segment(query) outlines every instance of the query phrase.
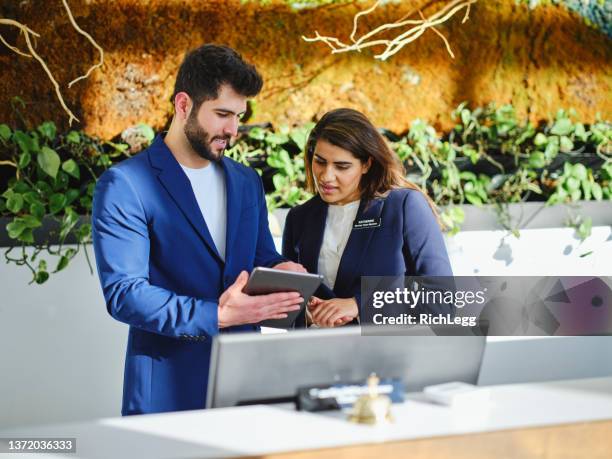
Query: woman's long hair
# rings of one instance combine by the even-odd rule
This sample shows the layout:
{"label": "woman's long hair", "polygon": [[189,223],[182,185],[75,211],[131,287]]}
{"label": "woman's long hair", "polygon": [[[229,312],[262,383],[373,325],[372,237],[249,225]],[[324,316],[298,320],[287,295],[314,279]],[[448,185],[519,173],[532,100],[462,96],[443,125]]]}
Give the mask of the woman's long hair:
{"label": "woman's long hair", "polygon": [[364,164],[371,158],[371,165],[368,171],[362,175],[359,186],[362,200],[368,203],[375,198],[385,196],[390,190],[400,188],[408,188],[423,193],[440,225],[440,222],[435,204],[420,187],[405,178],[406,172],[398,157],[389,147],[382,136],[366,116],[356,110],[345,108],[341,108],[327,112],[314,127],[307,140],[305,151],[305,164],[307,189],[313,193],[317,193],[312,167],[312,163],[316,144],[320,140],[324,140],[335,146],[350,152]]}

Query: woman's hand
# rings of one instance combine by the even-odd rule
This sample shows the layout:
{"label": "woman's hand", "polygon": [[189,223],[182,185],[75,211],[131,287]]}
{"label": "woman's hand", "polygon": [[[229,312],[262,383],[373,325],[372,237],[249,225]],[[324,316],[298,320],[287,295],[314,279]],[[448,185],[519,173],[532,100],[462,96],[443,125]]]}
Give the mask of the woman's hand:
{"label": "woman's hand", "polygon": [[321,327],[335,327],[344,325],[357,317],[359,312],[355,298],[336,298],[328,300],[322,300],[316,297],[312,297],[308,304],[308,309],[313,323]]}

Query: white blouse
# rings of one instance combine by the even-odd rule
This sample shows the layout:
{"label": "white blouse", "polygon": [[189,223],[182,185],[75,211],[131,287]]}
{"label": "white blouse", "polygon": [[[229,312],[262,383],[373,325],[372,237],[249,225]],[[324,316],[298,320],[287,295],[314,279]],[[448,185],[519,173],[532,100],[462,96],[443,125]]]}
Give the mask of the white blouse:
{"label": "white blouse", "polygon": [[323,275],[325,284],[332,289],[335,283],[340,260],[350,235],[360,202],[359,200],[343,205],[329,205],[322,244],[318,260],[318,272]]}

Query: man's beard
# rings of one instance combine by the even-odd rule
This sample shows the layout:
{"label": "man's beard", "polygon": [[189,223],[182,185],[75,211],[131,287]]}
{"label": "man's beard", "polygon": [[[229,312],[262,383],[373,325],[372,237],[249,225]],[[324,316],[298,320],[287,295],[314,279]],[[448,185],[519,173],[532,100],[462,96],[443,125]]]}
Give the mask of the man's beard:
{"label": "man's beard", "polygon": [[224,152],[224,149],[217,154],[215,154],[210,147],[211,142],[217,139],[222,139],[226,141],[226,145],[229,145],[230,140],[230,136],[217,136],[210,139],[210,136],[208,132],[198,124],[196,117],[192,113],[189,116],[184,128],[184,132],[193,150],[202,158],[214,162],[220,162]]}

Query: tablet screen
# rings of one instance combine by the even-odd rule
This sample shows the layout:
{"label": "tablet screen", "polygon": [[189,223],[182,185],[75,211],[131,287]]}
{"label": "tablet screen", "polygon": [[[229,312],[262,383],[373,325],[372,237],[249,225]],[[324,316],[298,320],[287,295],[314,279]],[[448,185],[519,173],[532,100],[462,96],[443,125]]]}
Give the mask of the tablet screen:
{"label": "tablet screen", "polygon": [[305,305],[320,285],[323,279],[321,275],[317,274],[303,273],[281,270],[269,268],[257,267],[252,272],[243,292],[249,295],[257,295],[281,292],[299,292],[304,300],[299,310],[288,312],[286,318],[282,319],[270,319],[262,321],[258,325],[267,327],[280,328],[292,328],[295,320],[300,313],[304,310]]}

